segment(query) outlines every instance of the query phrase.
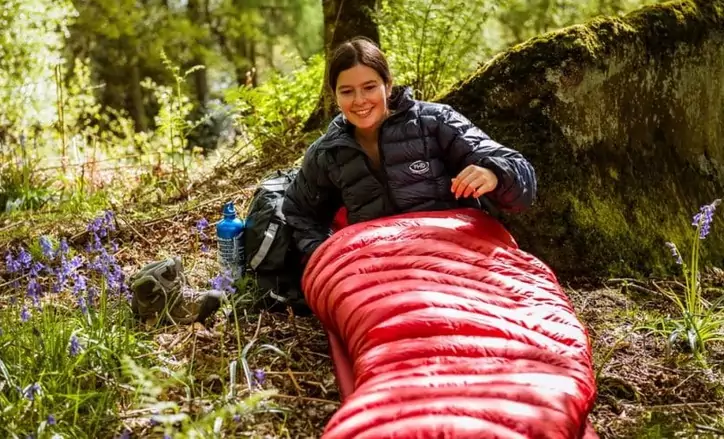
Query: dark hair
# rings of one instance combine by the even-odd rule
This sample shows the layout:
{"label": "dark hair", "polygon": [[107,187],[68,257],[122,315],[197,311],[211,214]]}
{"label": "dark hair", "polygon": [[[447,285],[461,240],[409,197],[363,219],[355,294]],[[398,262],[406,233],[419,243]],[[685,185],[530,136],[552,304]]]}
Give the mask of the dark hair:
{"label": "dark hair", "polygon": [[386,85],[391,82],[391,75],[385,55],[373,41],[364,37],[356,37],[339,45],[333,54],[329,69],[328,84],[331,89],[332,94],[335,94],[338,77],[341,72],[357,65],[364,65],[373,69],[380,75]]}

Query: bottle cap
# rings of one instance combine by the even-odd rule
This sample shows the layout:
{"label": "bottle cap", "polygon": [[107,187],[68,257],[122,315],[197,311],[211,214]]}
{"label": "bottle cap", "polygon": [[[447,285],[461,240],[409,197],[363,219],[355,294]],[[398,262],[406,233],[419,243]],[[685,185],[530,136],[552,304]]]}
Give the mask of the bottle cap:
{"label": "bottle cap", "polygon": [[236,213],[233,201],[226,202],[223,208],[223,212],[224,216],[234,216],[237,214]]}

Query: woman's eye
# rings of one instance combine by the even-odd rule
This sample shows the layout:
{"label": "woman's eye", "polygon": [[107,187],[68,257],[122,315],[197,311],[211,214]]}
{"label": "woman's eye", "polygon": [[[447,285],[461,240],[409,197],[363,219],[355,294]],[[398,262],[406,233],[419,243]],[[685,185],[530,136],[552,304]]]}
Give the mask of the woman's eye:
{"label": "woman's eye", "polygon": [[372,86],[367,86],[366,85],[365,90],[370,91],[374,89],[376,87],[374,86],[370,85]]}

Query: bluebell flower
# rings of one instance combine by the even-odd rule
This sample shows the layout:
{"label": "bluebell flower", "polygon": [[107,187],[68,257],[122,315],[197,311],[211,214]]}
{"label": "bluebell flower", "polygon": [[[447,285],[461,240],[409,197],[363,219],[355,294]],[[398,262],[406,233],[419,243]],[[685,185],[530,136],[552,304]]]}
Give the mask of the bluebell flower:
{"label": "bluebell flower", "polygon": [[263,385],[265,381],[266,375],[264,371],[260,369],[256,369],[254,373],[254,377],[255,381],[259,386]]}
{"label": "bluebell flower", "polygon": [[128,429],[124,429],[124,430],[118,438],[119,439],[130,439],[130,432]]}
{"label": "bluebell flower", "polygon": [[207,228],[209,227],[209,224],[206,218],[201,218],[201,219],[197,221],[196,226],[197,231],[202,232]]}
{"label": "bluebell flower", "polygon": [[30,401],[34,401],[35,397],[40,394],[41,390],[41,386],[37,383],[27,386],[22,392],[24,397]]}
{"label": "bluebell flower", "polygon": [[31,313],[28,309],[27,306],[23,306],[20,313],[20,319],[23,323],[28,321],[31,317]]}
{"label": "bluebell flower", "polygon": [[210,281],[212,288],[217,290],[231,292],[232,294],[235,290],[235,287],[233,285],[233,280],[227,271],[211,279]]}
{"label": "bluebell flower", "polygon": [[47,418],[47,424],[50,425],[56,425],[56,419],[54,415],[53,414],[49,414]]}
{"label": "bluebell flower", "polygon": [[59,245],[58,255],[59,253],[62,257],[63,256],[67,255],[69,251],[69,247],[66,238],[62,238]]}
{"label": "bluebell flower", "polygon": [[76,335],[74,334],[73,334],[70,339],[69,346],[69,348],[68,346],[70,356],[75,356],[79,354],[81,350],[81,347],[78,339]]}
{"label": "bluebell flower", "polygon": [[42,252],[45,257],[52,260],[55,255],[53,245],[50,239],[46,236],[41,236],[39,240]]}
{"label": "bluebell flower", "polygon": [[692,225],[700,229],[699,238],[703,240],[710,233],[710,229],[713,219],[713,215],[720,200],[716,200],[710,204],[705,205],[701,206],[700,210],[693,218]]}
{"label": "bluebell flower", "polygon": [[17,257],[17,261],[18,260],[22,266],[22,267],[26,269],[29,268],[32,261],[32,256],[24,249],[26,248],[21,247]]}
{"label": "bluebell flower", "polygon": [[14,258],[11,252],[7,251],[5,255],[6,269],[9,273],[15,273],[20,271],[22,267],[20,261]]}
{"label": "bluebell flower", "polygon": [[87,314],[88,310],[88,309],[85,297],[79,297],[77,301],[79,309],[80,309],[83,314]]}
{"label": "bluebell flower", "polygon": [[74,282],[73,293],[77,295],[78,294],[86,291],[87,287],[86,277],[79,273],[74,277]]}
{"label": "bluebell flower", "polygon": [[42,270],[46,269],[46,266],[40,262],[37,261],[32,263],[29,271],[29,275],[34,278],[39,276]]}
{"label": "bluebell flower", "polygon": [[35,278],[31,278],[28,283],[27,288],[27,294],[33,301],[36,306],[38,305],[40,296],[42,291],[40,285]]}

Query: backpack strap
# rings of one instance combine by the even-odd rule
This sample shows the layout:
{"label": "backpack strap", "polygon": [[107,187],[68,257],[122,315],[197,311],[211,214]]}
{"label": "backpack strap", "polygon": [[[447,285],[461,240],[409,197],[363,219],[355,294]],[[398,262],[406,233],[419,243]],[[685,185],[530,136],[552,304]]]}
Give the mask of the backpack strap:
{"label": "backpack strap", "polygon": [[265,258],[267,255],[275,238],[280,227],[279,222],[271,221],[268,226],[264,234],[264,237],[260,246],[257,252],[255,253],[250,262],[250,265],[253,270],[256,270],[257,268]]}

